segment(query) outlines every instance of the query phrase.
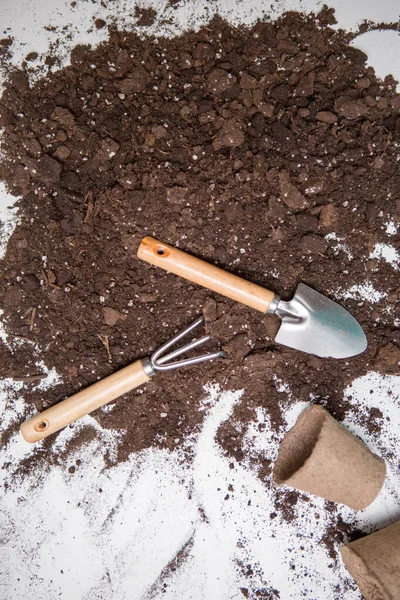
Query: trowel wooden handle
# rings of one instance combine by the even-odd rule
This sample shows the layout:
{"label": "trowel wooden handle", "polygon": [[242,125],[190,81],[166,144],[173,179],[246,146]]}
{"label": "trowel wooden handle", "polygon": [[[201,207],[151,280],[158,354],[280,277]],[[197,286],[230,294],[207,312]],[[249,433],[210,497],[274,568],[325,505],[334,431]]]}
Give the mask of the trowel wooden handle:
{"label": "trowel wooden handle", "polygon": [[259,286],[243,279],[173,247],[150,237],[145,237],[140,244],[138,251],[138,257],[147,262],[209,289],[264,313],[266,313],[274,297],[274,293]]}
{"label": "trowel wooden handle", "polygon": [[32,443],[43,439],[74,421],[148,381],[150,377],[144,371],[142,361],[138,360],[134,363],[101,380],[61,402],[36,415],[23,423],[20,429],[25,440]]}

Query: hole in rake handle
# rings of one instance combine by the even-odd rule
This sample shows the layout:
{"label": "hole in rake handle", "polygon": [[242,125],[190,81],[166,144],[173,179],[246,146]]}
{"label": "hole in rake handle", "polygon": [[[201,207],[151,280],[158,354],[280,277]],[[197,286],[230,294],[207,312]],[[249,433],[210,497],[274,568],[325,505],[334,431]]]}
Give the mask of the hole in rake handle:
{"label": "hole in rake handle", "polygon": [[48,422],[44,420],[40,420],[34,425],[34,429],[38,432],[42,432],[46,430],[49,426],[49,424]]}

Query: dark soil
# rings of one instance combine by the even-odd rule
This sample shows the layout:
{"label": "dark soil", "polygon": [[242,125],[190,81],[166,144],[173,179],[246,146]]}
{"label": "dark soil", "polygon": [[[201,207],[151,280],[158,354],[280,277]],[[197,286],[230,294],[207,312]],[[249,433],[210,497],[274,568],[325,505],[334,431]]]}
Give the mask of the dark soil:
{"label": "dark soil", "polygon": [[[385,222],[400,220],[399,142],[400,138],[400,98],[390,77],[382,83],[365,63],[365,54],[349,46],[350,35],[330,29],[332,14],[329,10],[316,19],[291,12],[278,20],[236,30],[217,19],[199,31],[169,40],[138,37],[125,31],[111,31],[109,41],[95,49],[80,45],[72,51],[71,65],[30,86],[26,71],[12,71],[0,102],[0,125],[4,128],[0,176],[13,194],[23,197],[18,203],[20,219],[0,267],[0,304],[11,347],[1,347],[1,376],[26,378],[26,414],[49,406],[153,350],[204,311],[208,328],[225,349],[228,358],[155,377],[147,386],[122,398],[111,412],[98,411],[93,415],[103,427],[127,431],[119,446],[117,460],[124,461],[130,453],[154,445],[174,448],[199,426],[204,414],[198,410],[207,381],[225,388],[246,390],[231,420],[220,429],[217,438],[227,453],[239,460],[244,456],[242,438],[257,406],[266,409],[277,432],[283,423],[282,410],[300,400],[319,402],[341,421],[349,406],[342,393],[348,382],[370,370],[398,372],[400,334],[393,324],[400,293],[399,274],[388,262],[368,258],[376,242],[399,243],[399,235],[388,236]],[[342,301],[364,328],[370,345],[365,353],[348,360],[321,359],[273,343],[279,321],[234,303],[137,260],[136,251],[143,236],[151,235],[290,298],[300,280],[329,296],[367,281],[388,296],[376,304],[350,299]],[[35,390],[38,358],[61,375],[62,383],[46,392]],[[55,461],[51,438],[24,467],[32,469],[32,460]],[[352,258],[324,236],[333,232],[348,246]],[[74,442],[74,448],[96,432],[85,429]],[[379,415],[376,409],[370,418],[374,432],[379,433]],[[265,475],[269,468],[260,456],[260,469]],[[282,381],[290,385],[291,395],[282,390]]]}
{"label": "dark soil", "polygon": [[352,524],[346,523],[343,519],[341,515],[337,513],[337,507],[335,503],[327,503],[327,507],[334,517],[334,521],[332,523],[327,529],[322,541],[325,545],[328,551],[330,558],[334,561],[337,557],[337,548],[365,536],[365,533],[359,530]]}
{"label": "dark soil", "polygon": [[150,8],[144,9],[139,9],[137,6],[135,10],[135,15],[138,19],[136,24],[139,26],[146,26],[144,27],[150,26],[154,24],[157,13],[154,9]]}

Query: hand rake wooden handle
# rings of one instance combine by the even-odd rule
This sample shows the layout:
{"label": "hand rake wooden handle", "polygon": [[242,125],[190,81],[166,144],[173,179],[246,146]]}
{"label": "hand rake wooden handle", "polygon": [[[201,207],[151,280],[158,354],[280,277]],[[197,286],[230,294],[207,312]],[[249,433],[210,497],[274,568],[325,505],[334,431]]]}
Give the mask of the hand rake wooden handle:
{"label": "hand rake wooden handle", "polygon": [[266,314],[274,296],[273,292],[245,280],[184,252],[150,237],[145,237],[140,244],[138,251],[138,257],[147,262],[209,289]]}
{"label": "hand rake wooden handle", "polygon": [[34,416],[21,425],[20,431],[26,441],[33,443],[47,437],[79,418],[87,414],[147,382],[150,378],[144,370],[142,361],[139,360],[101,380],[61,402]]}

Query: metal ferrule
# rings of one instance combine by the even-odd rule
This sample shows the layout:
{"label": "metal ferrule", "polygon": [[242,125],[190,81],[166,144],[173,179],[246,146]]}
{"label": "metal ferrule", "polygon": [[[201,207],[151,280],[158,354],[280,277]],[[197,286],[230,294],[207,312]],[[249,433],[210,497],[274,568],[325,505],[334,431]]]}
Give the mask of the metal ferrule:
{"label": "metal ferrule", "polygon": [[156,374],[156,370],[153,367],[150,358],[145,358],[141,360],[142,366],[142,367],[147,376],[151,377],[155,375]]}
{"label": "metal ferrule", "polygon": [[278,307],[279,301],[280,303],[280,298],[279,296],[275,294],[273,299],[271,302],[267,311],[267,314],[275,314],[276,311]]}

